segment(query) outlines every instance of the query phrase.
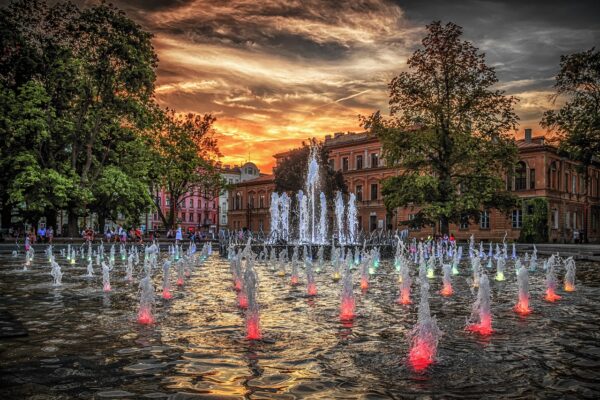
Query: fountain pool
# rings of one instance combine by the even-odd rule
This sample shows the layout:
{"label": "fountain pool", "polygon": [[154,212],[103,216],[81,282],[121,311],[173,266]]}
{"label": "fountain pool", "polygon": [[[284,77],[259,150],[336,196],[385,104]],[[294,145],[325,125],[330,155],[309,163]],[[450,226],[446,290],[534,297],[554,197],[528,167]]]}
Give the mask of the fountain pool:
{"label": "fountain pool", "polygon": [[[453,296],[441,297],[442,275],[428,280],[431,313],[444,333],[439,343],[436,362],[421,374],[408,367],[409,333],[417,319],[418,296],[411,305],[398,305],[399,290],[398,277],[391,262],[383,260],[377,272],[369,277],[369,291],[360,292],[360,273],[353,274],[356,317],[350,321],[339,321],[340,283],[331,280],[332,263],[325,261],[323,273],[314,275],[319,295],[307,297],[305,283],[291,287],[289,275],[281,277],[263,262],[256,262],[259,290],[261,341],[246,340],[245,311],[238,307],[228,260],[212,256],[201,266],[194,266],[184,287],[173,286],[171,300],[161,300],[162,272],[157,270],[153,276],[156,299],[153,309],[155,324],[138,324],[139,282],[144,275],[138,266],[132,283],[125,280],[127,261],[117,260],[111,274],[112,292],[102,291],[102,276],[86,277],[86,259],[70,265],[63,257],[56,257],[63,271],[62,286],[53,286],[49,263],[41,257],[35,258],[27,271],[23,271],[23,259],[0,255],[0,302],[1,328],[0,398],[164,398],[179,393],[178,398],[187,398],[184,394],[218,398],[322,399],[407,398],[425,396],[444,398],[455,396],[477,398],[599,397],[600,393],[600,343],[597,332],[600,319],[600,277],[598,264],[577,262],[577,291],[569,292],[556,288],[562,298],[554,303],[545,302],[545,273],[539,269],[528,276],[532,313],[523,317],[513,311],[517,292],[517,277],[510,265],[505,281],[489,280],[494,333],[488,336],[475,335],[464,329],[478,291],[470,286],[471,266],[461,262],[459,275],[452,276]],[[28,330],[28,336],[11,337],[3,326],[10,313]]]}

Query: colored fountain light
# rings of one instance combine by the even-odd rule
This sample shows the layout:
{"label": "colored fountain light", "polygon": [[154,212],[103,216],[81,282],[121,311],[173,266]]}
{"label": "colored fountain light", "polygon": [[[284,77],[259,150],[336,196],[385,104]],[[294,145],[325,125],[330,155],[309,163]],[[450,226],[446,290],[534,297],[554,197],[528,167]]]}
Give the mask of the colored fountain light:
{"label": "colored fountain light", "polygon": [[258,298],[258,279],[254,269],[254,258],[251,253],[246,264],[246,269],[244,273],[244,291],[246,298],[245,324],[246,326],[246,338],[249,340],[260,340],[262,337],[260,329],[260,320]]}
{"label": "colored fountain light", "polygon": [[352,281],[352,273],[350,269],[346,266],[344,273],[343,279],[341,296],[340,315],[340,321],[346,321],[353,320],[355,316],[355,300],[353,292]]}
{"label": "colored fountain light", "polygon": [[517,272],[518,288],[518,301],[515,307],[516,312],[522,315],[526,315],[532,312],[529,306],[529,281],[528,270],[522,265]]}
{"label": "colored fountain light", "polygon": [[162,294],[162,298],[167,300],[172,298],[171,290],[170,277],[170,270],[171,262],[170,260],[166,260],[163,265],[163,281]]}
{"label": "colored fountain light", "polygon": [[411,343],[408,358],[408,362],[415,372],[422,372],[428,368],[434,361],[437,353],[437,346],[442,333],[439,329],[435,318],[431,316],[429,304],[429,284],[426,278],[420,276],[421,292],[421,297],[419,305],[418,318],[417,323],[411,331],[409,335]]}
{"label": "colored fountain light", "polygon": [[565,260],[565,265],[566,273],[564,279],[564,290],[568,292],[572,292],[576,290],[575,287],[575,278],[576,266],[573,257],[569,257],[569,258]]}
{"label": "colored fountain light", "polygon": [[138,313],[138,323],[146,325],[149,324],[153,324],[155,320],[152,312],[155,299],[154,298],[154,288],[151,280],[149,276],[147,276],[140,281],[140,301]]}
{"label": "colored fountain light", "polygon": [[407,305],[412,303],[410,296],[411,286],[412,282],[409,271],[408,267],[404,262],[400,271],[400,276],[401,280],[400,285],[400,294],[398,299],[398,303],[403,305]]}
{"label": "colored fountain light", "polygon": [[477,333],[481,335],[489,335],[493,332],[492,325],[490,291],[489,280],[486,273],[483,271],[479,279],[480,282],[478,290],[477,298],[473,306],[471,318],[472,323],[468,324],[466,330]]}
{"label": "colored fountain light", "polygon": [[110,277],[110,270],[109,266],[105,263],[103,261],[102,265],[103,283],[103,291],[106,292],[110,292],[111,290]]}
{"label": "colored fountain light", "polygon": [[505,280],[505,276],[504,272],[505,268],[505,259],[501,257],[497,259],[497,269],[495,279],[497,281],[503,281]]}
{"label": "colored fountain light", "polygon": [[440,292],[442,296],[443,296],[447,297],[452,295],[453,294],[453,290],[451,282],[451,271],[452,269],[451,264],[443,264],[442,269],[443,267],[443,286]]}
{"label": "colored fountain light", "polygon": [[562,297],[558,295],[557,296],[556,291],[558,284],[555,272],[556,256],[552,255],[546,262],[546,275],[545,284],[546,282],[545,300],[549,302],[554,302],[560,299]]}
{"label": "colored fountain light", "polygon": [[309,259],[305,259],[305,268],[307,280],[307,292],[308,296],[316,296],[317,294],[317,290],[316,283],[314,278],[312,261]]}

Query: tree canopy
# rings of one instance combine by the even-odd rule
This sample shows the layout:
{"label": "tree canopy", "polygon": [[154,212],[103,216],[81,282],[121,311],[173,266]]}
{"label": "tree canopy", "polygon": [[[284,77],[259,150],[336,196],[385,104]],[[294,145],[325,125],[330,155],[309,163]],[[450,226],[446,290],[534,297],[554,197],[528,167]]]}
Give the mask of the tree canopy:
{"label": "tree canopy", "polygon": [[507,210],[516,204],[516,197],[505,190],[503,174],[511,170],[516,161],[517,150],[509,131],[516,128],[518,118],[513,109],[516,99],[492,88],[497,81],[494,69],[486,65],[484,55],[469,42],[461,39],[462,28],[452,23],[443,25],[438,21],[427,26],[427,34],[422,41],[422,46],[407,60],[408,72],[402,72],[389,83],[391,117],[385,118],[378,112],[362,119],[363,126],[380,138],[383,146],[383,155],[388,163],[399,168],[401,172],[398,176],[387,178],[383,183],[382,192],[386,206],[390,210],[402,206],[414,205],[420,208],[412,222],[418,225],[440,223],[441,233],[448,233],[450,222],[459,223],[467,219],[478,220],[482,208],[497,208]]}

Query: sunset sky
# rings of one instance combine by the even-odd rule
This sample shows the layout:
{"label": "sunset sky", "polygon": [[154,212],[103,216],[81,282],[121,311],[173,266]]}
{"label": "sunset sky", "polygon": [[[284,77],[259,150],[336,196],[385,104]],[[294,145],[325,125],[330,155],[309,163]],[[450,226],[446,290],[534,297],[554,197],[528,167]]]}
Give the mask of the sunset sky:
{"label": "sunset sky", "polygon": [[[538,123],[543,111],[553,107],[549,99],[561,55],[584,50],[600,45],[600,1],[417,1],[363,0],[359,1],[273,0],[212,1],[208,0],[118,0],[112,2],[155,35],[154,44],[160,60],[156,93],[159,102],[180,112],[214,113],[217,117],[217,127],[224,163],[236,164],[251,159],[265,172],[270,172],[273,161],[272,154],[299,145],[302,140],[314,136],[319,138],[337,131],[359,131],[358,114],[369,114],[378,109],[387,114],[387,84],[393,76],[406,68],[406,60],[420,43],[426,24],[434,20],[456,23],[464,28],[464,37],[486,53],[488,64],[496,68],[500,82],[499,87],[521,98],[516,110],[521,119],[520,134],[524,127],[532,127],[535,133],[541,133]],[[96,1],[79,1],[90,4]]]}

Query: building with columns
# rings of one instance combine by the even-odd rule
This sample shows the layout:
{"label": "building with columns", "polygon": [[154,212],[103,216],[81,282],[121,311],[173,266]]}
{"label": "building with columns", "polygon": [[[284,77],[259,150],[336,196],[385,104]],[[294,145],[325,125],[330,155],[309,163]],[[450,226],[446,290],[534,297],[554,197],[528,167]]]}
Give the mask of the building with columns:
{"label": "building with columns", "polygon": [[[587,183],[580,165],[559,154],[555,146],[545,141],[544,137],[532,137],[531,129],[525,129],[525,138],[516,141],[520,160],[514,173],[506,179],[507,188],[524,200],[540,198],[548,203],[548,237],[550,242],[571,243],[578,234],[581,239],[587,238],[591,242],[600,242],[600,165],[589,166]],[[400,170],[387,166],[383,158],[381,144],[377,138],[363,133],[337,133],[326,136],[324,144],[329,151],[329,166],[342,172],[349,190],[356,194],[359,230],[368,231],[379,229],[403,229],[418,211],[418,206],[409,206],[386,211],[381,193],[381,183],[383,179],[398,174]],[[231,193],[230,202],[236,202],[228,214],[230,219],[229,229],[249,228],[254,231],[258,230],[269,231],[269,208],[270,196],[274,189],[273,176],[263,175],[238,185]],[[458,225],[451,224],[450,230],[459,239],[466,239],[472,234],[479,239],[501,240],[506,233],[508,240],[515,240],[519,238],[523,224],[523,216],[530,211],[527,207],[512,210],[509,216],[496,210],[482,210],[480,222],[467,221]],[[424,237],[437,233],[439,226],[411,229],[411,236]]]}

